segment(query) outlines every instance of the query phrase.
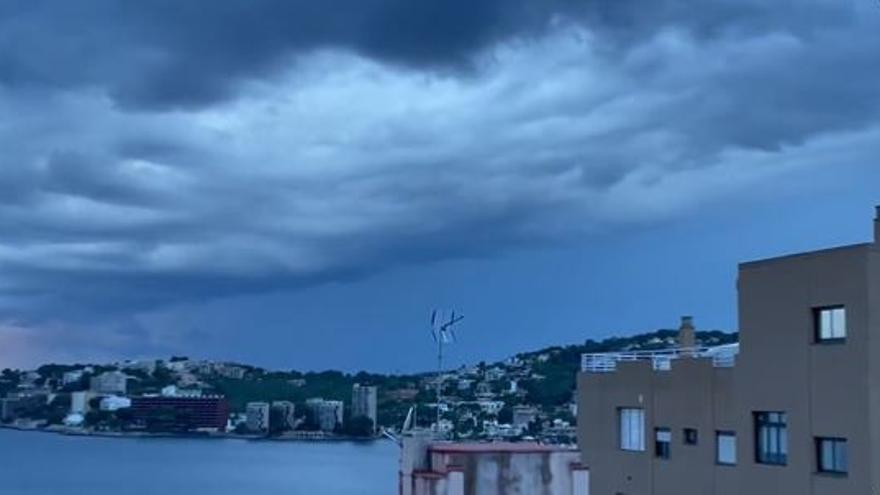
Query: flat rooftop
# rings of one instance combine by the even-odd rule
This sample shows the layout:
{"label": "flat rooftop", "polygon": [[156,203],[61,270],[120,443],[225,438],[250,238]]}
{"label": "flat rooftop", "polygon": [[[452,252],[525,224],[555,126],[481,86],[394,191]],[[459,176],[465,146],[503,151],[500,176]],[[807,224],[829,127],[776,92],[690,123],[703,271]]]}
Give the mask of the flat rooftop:
{"label": "flat rooftop", "polygon": [[675,348],[645,351],[624,351],[600,353],[588,353],[582,355],[581,371],[591,373],[609,373],[616,372],[619,363],[636,362],[642,361],[651,363],[655,371],[671,371],[673,362],[682,359],[710,359],[714,368],[730,368],[734,366],[740,349],[739,343],[711,347]]}
{"label": "flat rooftop", "polygon": [[739,264],[740,268],[749,268],[797,259],[804,258],[816,257],[829,254],[867,249],[874,247],[875,243],[861,243],[835,247],[804,252],[794,253],[761,259],[743,262]]}
{"label": "flat rooftop", "polygon": [[444,443],[434,444],[429,447],[430,451],[434,453],[457,454],[474,454],[497,453],[547,453],[567,451],[571,450],[556,446],[545,445],[534,443],[510,443],[501,442],[497,443]]}

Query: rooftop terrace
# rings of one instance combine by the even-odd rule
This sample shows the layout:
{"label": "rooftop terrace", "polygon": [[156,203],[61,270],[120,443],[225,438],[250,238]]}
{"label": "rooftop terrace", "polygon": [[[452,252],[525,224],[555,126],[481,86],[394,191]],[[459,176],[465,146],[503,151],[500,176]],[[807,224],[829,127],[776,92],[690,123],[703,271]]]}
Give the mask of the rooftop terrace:
{"label": "rooftop terrace", "polygon": [[698,347],[678,348],[648,351],[633,351],[587,354],[582,355],[581,368],[583,372],[594,373],[611,373],[617,370],[618,363],[627,362],[647,361],[652,363],[653,369],[659,371],[671,371],[673,361],[681,359],[689,359],[698,358],[711,359],[713,366],[720,368],[734,367],[739,350],[739,343],[714,347]]}

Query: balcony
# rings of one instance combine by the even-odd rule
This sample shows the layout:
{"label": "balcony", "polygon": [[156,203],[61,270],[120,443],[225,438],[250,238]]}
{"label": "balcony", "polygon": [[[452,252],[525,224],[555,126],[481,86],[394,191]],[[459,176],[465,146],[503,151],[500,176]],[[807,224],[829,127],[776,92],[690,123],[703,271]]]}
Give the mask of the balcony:
{"label": "balcony", "polygon": [[610,373],[616,371],[618,363],[625,362],[650,361],[655,371],[670,371],[672,366],[672,361],[679,359],[700,358],[711,359],[714,367],[721,368],[729,368],[734,366],[739,350],[739,343],[720,346],[712,347],[678,348],[650,351],[634,351],[588,354],[583,354],[581,368],[583,372],[594,373]]}

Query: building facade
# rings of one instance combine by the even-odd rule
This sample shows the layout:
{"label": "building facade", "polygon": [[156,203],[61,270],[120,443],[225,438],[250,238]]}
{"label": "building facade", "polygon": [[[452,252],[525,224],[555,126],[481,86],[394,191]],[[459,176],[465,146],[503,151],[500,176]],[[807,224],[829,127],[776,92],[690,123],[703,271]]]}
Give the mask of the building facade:
{"label": "building facade", "polygon": [[352,394],[352,407],[351,418],[362,417],[366,417],[373,421],[374,428],[376,427],[378,418],[377,413],[377,405],[378,389],[374,386],[367,386],[354,384]]}
{"label": "building facade", "polygon": [[0,399],[0,421],[12,421],[18,418],[24,412],[48,403],[49,399],[46,394],[32,393],[9,393],[6,398]]}
{"label": "building facade", "polygon": [[513,426],[523,430],[528,428],[532,423],[538,419],[539,415],[539,411],[536,406],[519,405],[513,407]]}
{"label": "building facade", "polygon": [[269,430],[270,424],[270,404],[266,402],[251,402],[246,405],[246,424],[249,431],[256,432],[264,432]]}
{"label": "building facade", "polygon": [[144,396],[131,398],[131,411],[135,421],[148,427],[153,424],[162,429],[187,430],[225,430],[229,414],[229,408],[227,400],[221,396],[182,397]]}
{"label": "building facade", "polygon": [[128,377],[125,373],[118,371],[109,371],[96,376],[92,377],[90,381],[90,391],[100,394],[114,394],[125,395],[127,391],[127,383]]}
{"label": "building facade", "polygon": [[402,442],[399,493],[403,495],[497,495],[520,494],[589,495],[589,472],[580,464],[578,451],[551,446],[525,443],[479,443],[465,444],[434,441],[425,436],[411,435],[403,438]]}
{"label": "building facade", "polygon": [[[272,417],[270,421],[273,430],[294,430],[298,425],[295,414],[296,411],[294,403],[289,401],[273,401],[271,405]],[[274,424],[277,418],[278,424]]]}
{"label": "building facade", "polygon": [[689,319],[682,326],[682,345],[677,350],[648,353],[623,353],[585,356],[578,382],[578,435],[584,463],[590,468],[593,495],[738,495],[742,494],[827,495],[875,493],[880,484],[880,212],[878,208],[874,242],[741,264],[738,278],[740,345],[711,349],[694,348]]}
{"label": "building facade", "polygon": [[116,411],[123,409],[130,408],[132,403],[130,398],[115,396],[109,396],[101,398],[99,405],[99,409],[102,411]]}
{"label": "building facade", "polygon": [[333,432],[343,425],[344,405],[342,401],[326,400],[319,398],[314,398],[306,401],[306,405],[313,420],[321,431],[326,432]]}
{"label": "building facade", "polygon": [[87,391],[79,391],[71,393],[71,402],[70,413],[75,414],[80,414],[84,415],[90,411],[91,407],[90,403],[93,398],[101,396],[97,394]]}

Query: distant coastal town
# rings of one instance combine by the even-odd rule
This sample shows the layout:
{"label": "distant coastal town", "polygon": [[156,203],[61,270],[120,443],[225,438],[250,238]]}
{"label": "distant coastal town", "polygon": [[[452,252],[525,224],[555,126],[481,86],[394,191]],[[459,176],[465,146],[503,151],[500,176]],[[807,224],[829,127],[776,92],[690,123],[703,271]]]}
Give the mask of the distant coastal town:
{"label": "distant coastal town", "polygon": [[[69,434],[120,436],[194,436],[289,440],[376,439],[384,432],[398,432],[411,408],[417,424],[453,439],[476,441],[536,441],[547,444],[566,445],[575,444],[575,379],[583,353],[661,349],[675,346],[676,330],[663,330],[627,338],[614,338],[520,354],[498,363],[480,363],[437,374],[387,375],[365,373],[273,371],[243,364],[192,359],[181,355],[164,359],[127,361],[108,364],[47,364],[32,370],[2,370],[0,380],[0,427],[47,431]],[[736,341],[736,335],[713,330],[697,334],[702,345],[720,345]],[[436,394],[439,379],[443,396],[438,416]]]}

